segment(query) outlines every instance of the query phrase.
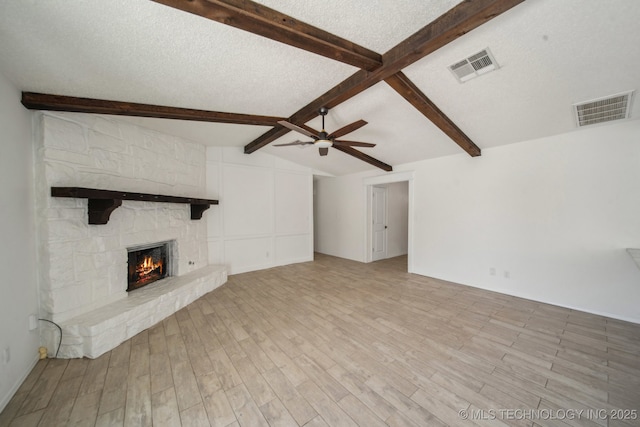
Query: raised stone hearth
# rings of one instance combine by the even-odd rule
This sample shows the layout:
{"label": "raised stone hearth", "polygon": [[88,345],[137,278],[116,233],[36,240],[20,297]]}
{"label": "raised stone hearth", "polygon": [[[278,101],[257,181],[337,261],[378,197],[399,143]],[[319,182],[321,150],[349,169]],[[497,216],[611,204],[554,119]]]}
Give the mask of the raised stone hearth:
{"label": "raised stone hearth", "polygon": [[164,279],[152,285],[129,293],[125,299],[109,304],[91,312],[70,319],[61,323],[63,330],[63,344],[60,349],[59,357],[64,358],[86,357],[96,358],[147,328],[157,323],[226,282],[227,278],[226,268],[222,266],[208,266],[179,277],[172,277]]}

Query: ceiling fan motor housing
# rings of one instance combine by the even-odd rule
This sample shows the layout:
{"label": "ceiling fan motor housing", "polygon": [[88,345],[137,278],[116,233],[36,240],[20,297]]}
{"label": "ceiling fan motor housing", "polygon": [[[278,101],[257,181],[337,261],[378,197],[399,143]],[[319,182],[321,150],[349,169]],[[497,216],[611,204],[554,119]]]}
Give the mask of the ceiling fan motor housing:
{"label": "ceiling fan motor housing", "polygon": [[314,143],[315,146],[321,148],[327,148],[333,146],[333,141],[329,139],[328,135],[326,131],[323,130],[318,134],[318,138]]}

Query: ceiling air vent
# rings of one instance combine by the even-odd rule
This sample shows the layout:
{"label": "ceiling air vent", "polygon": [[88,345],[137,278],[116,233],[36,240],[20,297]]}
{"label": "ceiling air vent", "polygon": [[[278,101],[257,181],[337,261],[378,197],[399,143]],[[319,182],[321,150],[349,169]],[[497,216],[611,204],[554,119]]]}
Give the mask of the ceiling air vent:
{"label": "ceiling air vent", "polygon": [[627,92],[576,104],[574,104],[574,110],[578,127],[599,123],[628,118],[630,116],[631,98],[633,91]]}
{"label": "ceiling air vent", "polygon": [[473,55],[448,67],[461,83],[483,74],[499,68],[489,49],[487,48]]}

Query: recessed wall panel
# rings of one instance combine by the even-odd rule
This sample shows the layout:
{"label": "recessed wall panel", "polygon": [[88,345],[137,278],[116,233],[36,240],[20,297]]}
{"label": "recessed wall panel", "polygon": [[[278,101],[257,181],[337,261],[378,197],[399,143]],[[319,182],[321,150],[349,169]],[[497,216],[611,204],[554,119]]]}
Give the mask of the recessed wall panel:
{"label": "recessed wall panel", "polygon": [[252,238],[246,239],[228,240],[224,242],[224,250],[226,263],[229,269],[229,274],[236,274],[265,268],[273,264],[273,257],[272,240],[269,236],[268,238]]}
{"label": "recessed wall panel", "polygon": [[309,233],[311,229],[312,206],[311,195],[312,186],[309,175],[277,171],[275,174],[275,204],[276,226],[276,233],[281,234],[290,234]]}
{"label": "recessed wall panel", "polygon": [[281,236],[276,237],[275,241],[276,263],[279,265],[283,265],[298,262],[309,261],[313,259],[313,254],[310,234],[301,234],[303,235]]}
{"label": "recessed wall panel", "polygon": [[273,174],[271,170],[263,168],[247,167],[232,165],[223,165],[223,196],[221,200],[221,206],[224,212],[224,232],[226,236],[246,236],[273,233]]}

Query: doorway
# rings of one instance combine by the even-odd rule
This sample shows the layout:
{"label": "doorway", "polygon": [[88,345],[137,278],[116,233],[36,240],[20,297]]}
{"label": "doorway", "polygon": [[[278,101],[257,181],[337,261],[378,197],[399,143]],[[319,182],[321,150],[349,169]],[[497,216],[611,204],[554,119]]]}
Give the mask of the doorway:
{"label": "doorway", "polygon": [[388,236],[387,232],[388,228],[387,221],[387,188],[384,186],[373,186],[372,191],[372,204],[371,208],[372,214],[372,261],[375,261],[388,258],[388,253],[387,247],[388,241]]}
{"label": "doorway", "polygon": [[366,207],[365,236],[364,246],[365,250],[365,263],[407,254],[407,271],[412,273],[412,240],[411,231],[413,227],[413,172],[401,172],[364,179]]}

